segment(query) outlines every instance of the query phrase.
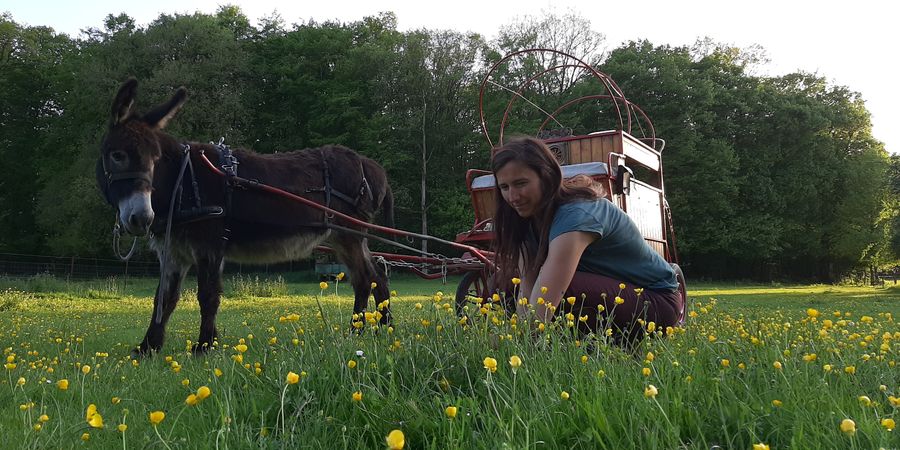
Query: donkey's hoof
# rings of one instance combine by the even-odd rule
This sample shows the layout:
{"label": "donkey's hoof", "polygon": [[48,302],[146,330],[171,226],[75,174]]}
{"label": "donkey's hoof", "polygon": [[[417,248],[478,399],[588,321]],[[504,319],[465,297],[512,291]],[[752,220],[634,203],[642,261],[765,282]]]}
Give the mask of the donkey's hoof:
{"label": "donkey's hoof", "polygon": [[133,349],[130,354],[132,359],[142,359],[146,358],[151,357],[159,350],[153,349],[147,346],[142,345]]}
{"label": "donkey's hoof", "polygon": [[192,354],[196,356],[202,356],[206,355],[209,351],[214,349],[215,347],[214,345],[207,343],[196,343],[192,345],[191,350]]}

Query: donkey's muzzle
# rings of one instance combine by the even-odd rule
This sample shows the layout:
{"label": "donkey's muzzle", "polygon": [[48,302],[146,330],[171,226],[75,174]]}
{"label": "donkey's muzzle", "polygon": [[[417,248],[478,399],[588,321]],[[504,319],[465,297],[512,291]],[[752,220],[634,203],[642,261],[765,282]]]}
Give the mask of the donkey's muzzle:
{"label": "donkey's muzzle", "polygon": [[154,215],[152,211],[147,212],[138,212],[130,214],[125,224],[125,227],[129,234],[136,236],[144,236],[149,232],[150,226],[154,219]]}

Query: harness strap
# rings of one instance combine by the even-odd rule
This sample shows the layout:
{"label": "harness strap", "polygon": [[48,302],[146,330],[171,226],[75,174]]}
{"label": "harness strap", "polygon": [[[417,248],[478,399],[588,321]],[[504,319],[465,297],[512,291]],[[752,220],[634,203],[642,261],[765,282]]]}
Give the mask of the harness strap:
{"label": "harness strap", "polygon": [[323,171],[324,187],[320,188],[311,188],[304,191],[307,193],[313,193],[322,192],[325,196],[325,207],[331,208],[331,195],[356,208],[359,204],[364,195],[368,195],[370,201],[373,201],[373,195],[370,187],[365,175],[364,169],[360,160],[359,165],[361,177],[361,182],[359,190],[354,198],[340,191],[333,188],[331,181],[330,171],[324,151],[324,149],[320,149],[320,153],[322,157],[323,165]]}

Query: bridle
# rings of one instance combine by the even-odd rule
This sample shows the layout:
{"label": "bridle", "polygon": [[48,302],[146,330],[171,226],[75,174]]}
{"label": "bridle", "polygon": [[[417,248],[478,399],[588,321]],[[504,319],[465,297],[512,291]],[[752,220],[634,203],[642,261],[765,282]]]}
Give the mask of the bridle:
{"label": "bridle", "polygon": [[[141,180],[146,182],[152,186],[152,179],[148,172],[138,171],[116,172],[110,172],[106,165],[105,158],[101,157],[101,163],[104,174],[106,178],[106,188],[104,191],[104,196],[108,203],[112,203],[109,195],[109,191],[113,183],[119,181]],[[138,238],[134,237],[130,250],[124,256],[120,248],[120,243],[122,235],[120,219],[118,210],[116,210],[114,226],[112,231],[113,237],[113,249],[116,256],[123,261],[127,261],[133,256]]]}

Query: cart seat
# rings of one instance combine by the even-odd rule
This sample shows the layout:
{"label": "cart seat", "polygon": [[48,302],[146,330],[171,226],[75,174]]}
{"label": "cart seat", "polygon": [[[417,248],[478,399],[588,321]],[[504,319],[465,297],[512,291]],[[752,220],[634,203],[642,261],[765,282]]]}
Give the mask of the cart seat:
{"label": "cart seat", "polygon": [[[609,174],[607,164],[602,162],[589,162],[585,163],[566,165],[561,166],[562,170],[562,175],[564,179],[570,178],[579,175],[596,176]],[[493,175],[484,175],[473,179],[471,190],[491,188],[495,186],[495,179]]]}

